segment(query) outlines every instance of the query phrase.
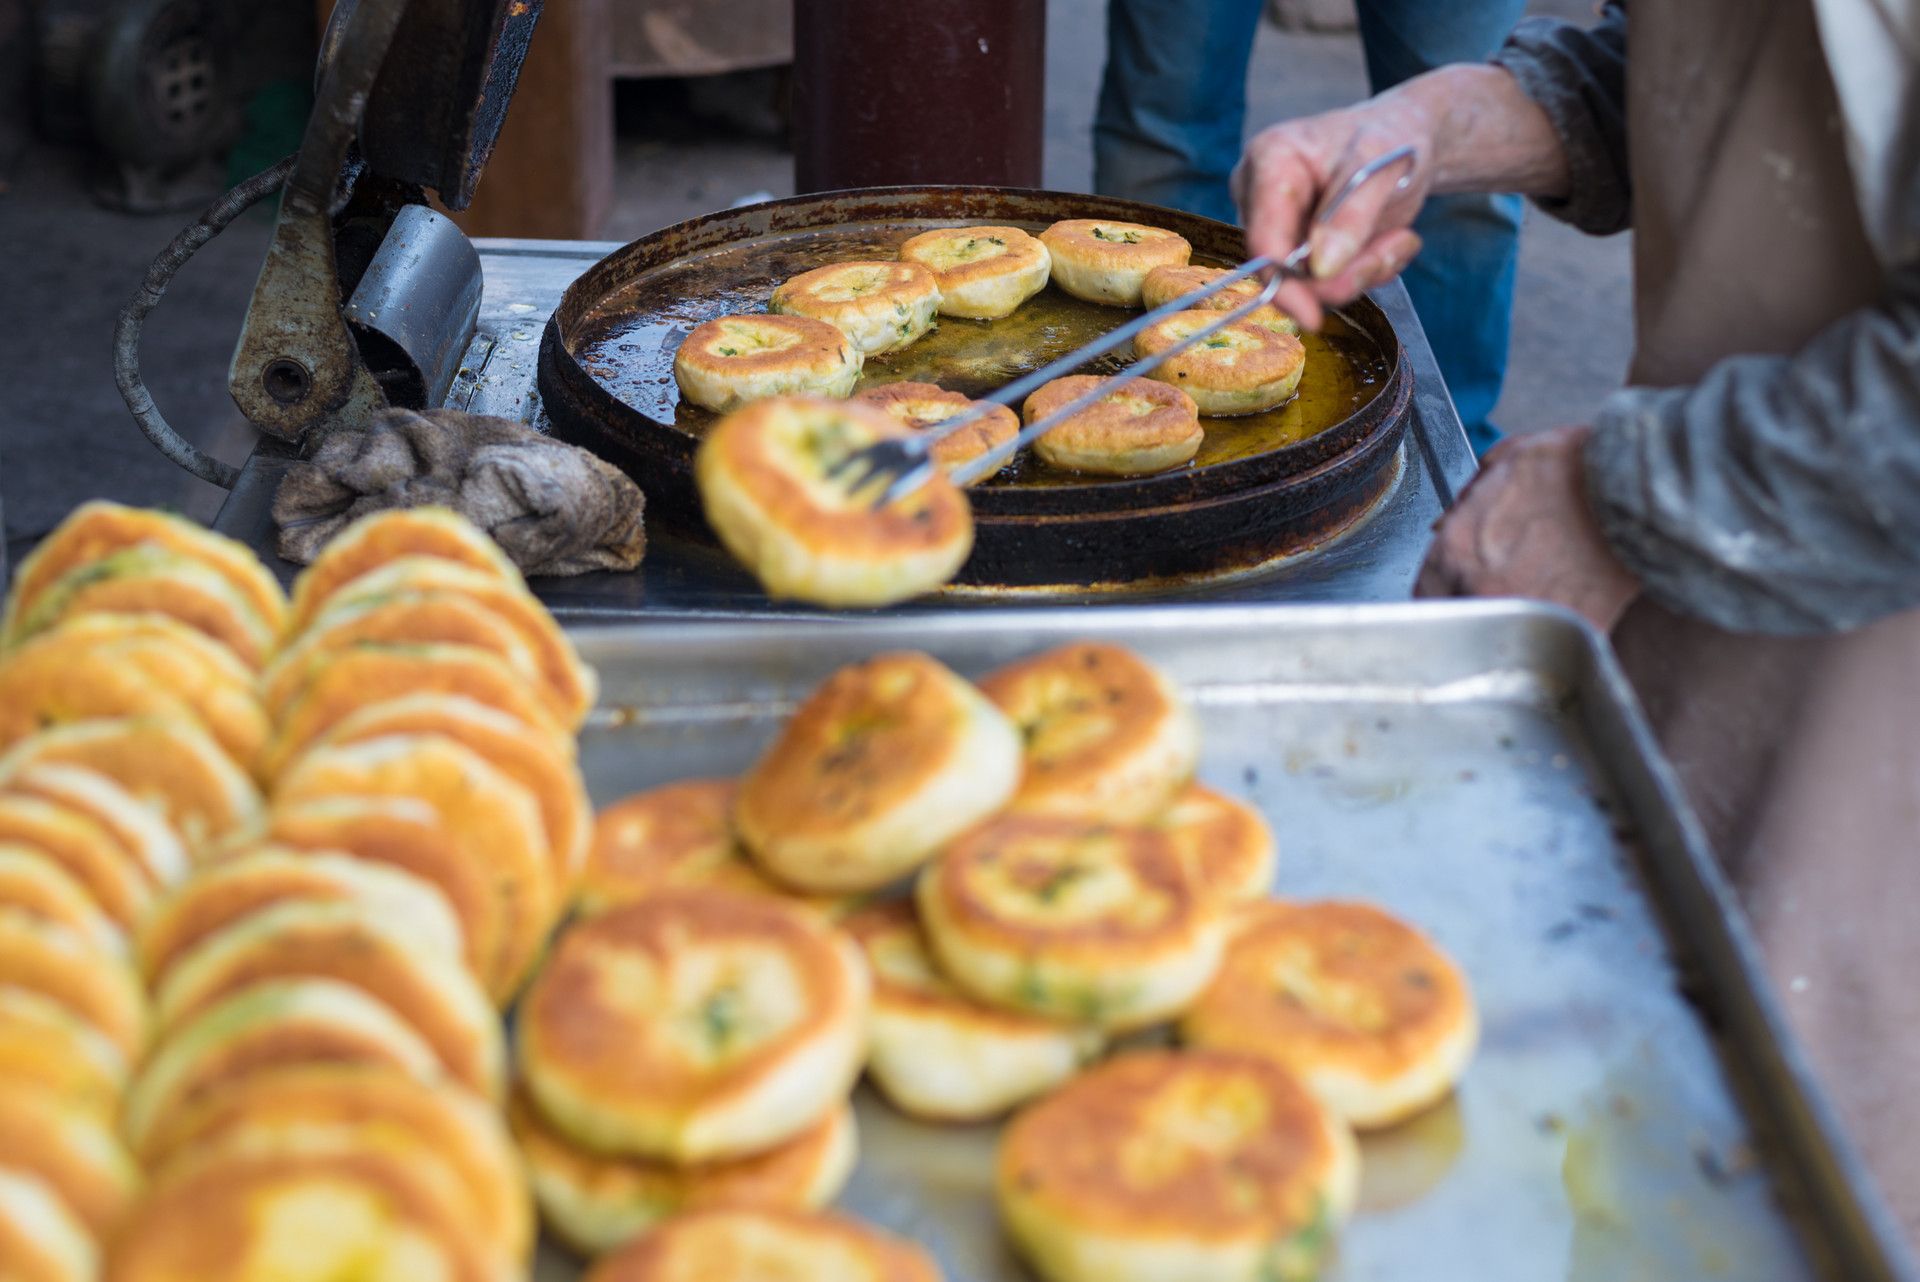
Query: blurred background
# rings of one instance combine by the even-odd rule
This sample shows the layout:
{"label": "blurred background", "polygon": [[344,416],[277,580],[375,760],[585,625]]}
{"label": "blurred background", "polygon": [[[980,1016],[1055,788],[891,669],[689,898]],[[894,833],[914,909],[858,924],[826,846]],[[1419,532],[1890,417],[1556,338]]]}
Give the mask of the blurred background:
{"label": "blurred background", "polygon": [[[222,493],[168,464],[135,429],[113,384],[110,349],[114,318],[156,254],[214,195],[295,149],[310,101],[317,34],[328,1],[186,0],[0,0],[0,275],[6,306],[0,344],[0,502],[9,552],[16,558],[83,497],[162,505],[209,520]],[[789,131],[791,0],[549,0],[498,152],[463,223],[469,234],[628,240],[690,215],[794,192]],[[1630,350],[1626,236],[1592,241],[1530,212],[1523,238],[1509,378],[1493,421],[1512,433],[1583,420],[1620,378]],[[200,447],[238,463],[253,437],[226,394],[226,369],[272,224],[258,209],[203,250],[179,277],[146,331],[144,375],[165,414]],[[1249,127],[1349,103],[1366,92],[1349,0],[1275,0],[1258,41],[1249,88]],[[1091,189],[1091,126],[1105,50],[1103,0],[1048,0],[1044,180],[1054,190]],[[1531,11],[1582,19],[1592,0],[1533,0]]]}

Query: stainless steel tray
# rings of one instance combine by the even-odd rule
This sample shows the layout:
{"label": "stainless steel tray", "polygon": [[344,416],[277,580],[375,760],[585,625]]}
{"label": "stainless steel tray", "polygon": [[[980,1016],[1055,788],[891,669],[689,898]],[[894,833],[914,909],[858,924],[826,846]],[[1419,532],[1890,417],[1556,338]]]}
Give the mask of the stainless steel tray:
{"label": "stainless steel tray", "polygon": [[[1548,608],[1495,603],[1415,606],[1111,609],[932,616],[835,624],[633,625],[575,633],[604,680],[603,706],[583,738],[583,764],[598,801],[682,777],[741,770],[797,699],[835,666],[890,648],[924,648],[969,675],[1069,638],[1103,638],[1133,646],[1182,681],[1199,707],[1206,737],[1201,777],[1258,803],[1280,838],[1279,894],[1370,898],[1421,924],[1462,962],[1483,1005],[1484,1043],[1456,1099],[1405,1126],[1363,1140],[1363,1196],[1328,1279],[1625,1282],[1915,1279],[1896,1234],[1812,1082],[1765,986],[1741,921],[1612,660],[1589,629]],[[996,1127],[942,1127],[909,1121],[862,1093],[862,1161],[841,1206],[927,1244],[956,1282],[1025,1280],[996,1227],[989,1186]],[[570,1276],[562,1257],[545,1257],[542,1277]]]}

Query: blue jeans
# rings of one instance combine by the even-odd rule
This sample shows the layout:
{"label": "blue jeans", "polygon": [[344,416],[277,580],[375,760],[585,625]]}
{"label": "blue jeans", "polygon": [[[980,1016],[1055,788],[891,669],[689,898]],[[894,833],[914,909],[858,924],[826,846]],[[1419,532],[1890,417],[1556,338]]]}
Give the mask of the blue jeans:
{"label": "blue jeans", "polygon": [[[1264,0],[1108,0],[1108,57],[1094,129],[1096,191],[1180,208],[1225,221],[1238,221],[1227,182],[1243,147],[1247,70]],[[1472,444],[1482,452],[1500,435],[1486,422],[1499,396],[1506,363],[1522,201],[1516,195],[1435,197],[1414,224],[1426,243],[1403,277]],[[1446,63],[1481,61],[1493,52],[1523,14],[1525,0],[1359,0],[1360,31],[1374,93]]]}

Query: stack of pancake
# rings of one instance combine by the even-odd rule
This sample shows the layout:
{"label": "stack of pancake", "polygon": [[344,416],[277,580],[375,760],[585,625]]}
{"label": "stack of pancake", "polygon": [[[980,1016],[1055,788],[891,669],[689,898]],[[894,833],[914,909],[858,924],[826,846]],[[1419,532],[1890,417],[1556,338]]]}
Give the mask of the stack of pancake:
{"label": "stack of pancake", "polygon": [[[1354,1200],[1358,1166],[1351,1128],[1391,1125],[1447,1094],[1477,1037],[1472,1003],[1460,972],[1417,932],[1371,906],[1271,901],[1275,842],[1257,811],[1194,780],[1201,745],[1196,717],[1175,685],[1138,655],[1111,645],[1079,644],[1037,655],[969,683],[924,654],[888,654],[840,671],[815,691],[743,778],[686,780],[626,799],[601,813],[579,894],[582,919],[531,991],[518,1051],[530,1090],[518,1118],[538,1201],[556,1231],[587,1252],[639,1239],[614,1260],[645,1255],[661,1221],[723,1209],[799,1217],[828,1198],[845,1172],[817,1131],[778,1139],[763,1129],[723,1154],[711,1145],[748,1129],[752,1101],[784,1100],[790,1127],[837,1107],[850,1074],[841,1019],[859,1001],[844,962],[849,939],[867,962],[865,1073],[895,1108],[931,1122],[975,1122],[1018,1111],[1003,1140],[996,1188],[1014,1242],[1050,1282],[1201,1276],[1229,1281],[1311,1276]],[[1185,1050],[1141,1049],[1157,1030],[1175,1034]]]}

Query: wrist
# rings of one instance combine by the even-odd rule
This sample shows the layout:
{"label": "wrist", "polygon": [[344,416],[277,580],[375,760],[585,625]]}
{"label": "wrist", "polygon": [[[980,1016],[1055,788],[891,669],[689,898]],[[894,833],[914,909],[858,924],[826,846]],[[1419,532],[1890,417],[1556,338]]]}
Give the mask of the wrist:
{"label": "wrist", "polygon": [[1493,64],[1460,64],[1440,68],[1405,82],[1381,98],[1393,97],[1425,133],[1431,186],[1433,193],[1508,191],[1548,197],[1562,194],[1567,179],[1564,149],[1545,111],[1527,96],[1511,73]]}

